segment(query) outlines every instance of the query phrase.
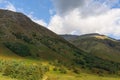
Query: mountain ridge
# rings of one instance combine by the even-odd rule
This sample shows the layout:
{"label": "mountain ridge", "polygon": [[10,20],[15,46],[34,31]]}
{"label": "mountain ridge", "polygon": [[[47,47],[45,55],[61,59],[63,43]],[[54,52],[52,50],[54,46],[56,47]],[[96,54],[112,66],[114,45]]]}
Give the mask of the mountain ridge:
{"label": "mountain ridge", "polygon": [[120,50],[119,52],[120,46],[120,42],[117,40],[112,38],[105,35],[97,34],[87,34],[79,36],[76,38],[72,39],[68,38],[70,39],[65,38],[66,36],[67,35],[63,36],[63,35],[61,36],[70,42],[77,47],[88,52],[89,53],[90,53],[101,58],[106,59],[113,61],[115,61],[119,62]]}
{"label": "mountain ridge", "polygon": [[73,39],[81,37],[94,37],[99,36],[103,37],[101,36],[111,39],[118,41],[120,40],[118,39],[117,39],[110,37],[109,36],[97,33],[89,33],[91,34],[87,34],[77,35],[65,34],[59,35],[62,37],[67,40],[67,37],[70,37],[68,39],[72,37],[73,37]]}

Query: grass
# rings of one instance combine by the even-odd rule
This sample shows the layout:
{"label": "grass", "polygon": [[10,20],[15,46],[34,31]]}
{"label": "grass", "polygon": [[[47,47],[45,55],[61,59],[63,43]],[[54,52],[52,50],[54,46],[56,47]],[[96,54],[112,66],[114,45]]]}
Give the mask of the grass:
{"label": "grass", "polygon": [[15,54],[7,48],[5,46],[1,45],[1,42],[0,44],[0,57],[6,57],[10,58],[8,57],[17,58],[23,58]]}
{"label": "grass", "polygon": [[120,80],[120,76],[113,75],[103,74],[102,75],[104,76],[100,76],[98,75],[93,73],[89,73],[85,71],[81,71],[80,74],[76,74],[66,69],[67,73],[63,74],[65,73],[61,73],[58,71],[53,71],[53,69],[55,66],[48,64],[50,63],[48,63],[46,62],[42,64],[49,65],[50,70],[48,71],[50,72],[47,72],[43,79],[44,80]]}
{"label": "grass", "polygon": [[77,74],[72,74],[74,73],[68,74],[62,74],[51,72],[47,74],[47,76],[48,80],[120,80],[120,77],[114,76],[113,77],[109,76],[106,77],[95,75],[85,73]]}
{"label": "grass", "polygon": [[71,41],[71,43],[75,45],[77,47],[85,51],[94,55],[103,59],[112,61],[117,62],[119,62],[120,64],[120,57],[119,59],[120,54],[119,47],[119,43],[115,41],[108,39],[102,39],[102,40],[97,38],[91,37],[86,37],[88,38],[83,38],[82,40],[82,38],[75,40]]}
{"label": "grass", "polygon": [[9,78],[11,77],[3,76],[1,73],[0,75],[0,80],[16,80],[18,79]]}
{"label": "grass", "polygon": [[[44,76],[42,80],[120,80],[120,77],[112,75],[110,76],[111,75],[107,76],[109,75],[99,76],[95,74],[92,74],[84,73],[82,70],[80,74],[76,74],[68,70],[67,69],[67,73],[65,74],[61,73],[58,71],[53,71],[53,68],[56,67],[50,64],[48,63],[50,62],[43,61],[39,61],[29,58],[31,59],[27,58],[29,59],[22,59],[19,61],[23,60],[27,63],[26,64],[41,63],[44,65],[45,65],[49,66],[50,70],[50,71],[47,72]],[[18,79],[13,79],[7,76],[2,76],[4,75],[0,74],[0,80],[20,80]],[[8,59],[11,60],[13,59]]]}
{"label": "grass", "polygon": [[[14,60],[12,59],[25,62],[25,64],[40,64],[41,63],[46,66],[47,64],[50,68],[50,71],[48,72],[47,73],[44,77],[43,80],[120,80],[120,77],[112,76],[113,77],[109,76],[105,77],[92,74],[89,74],[81,72],[80,74],[74,74],[73,72],[69,72],[65,74],[61,73],[58,71],[53,71],[53,69],[51,68],[55,67],[50,64],[49,63],[48,61],[44,61],[44,60],[37,58],[39,59],[37,59],[30,57],[21,57],[17,55],[16,55],[8,49],[6,48],[3,47],[5,46],[0,45],[0,59],[7,60]],[[16,80],[18,79],[13,79],[7,76],[2,76],[4,75],[0,74],[0,80]],[[32,48],[31,45],[30,47]]]}
{"label": "grass", "polygon": [[[43,80],[120,80],[120,77],[114,77],[116,76],[111,77],[107,76],[109,77],[104,77],[90,74],[82,73],[78,75],[76,74],[67,74],[55,73],[49,72],[44,76]],[[18,79],[14,79],[6,76],[2,76],[0,73],[0,80],[16,80]]]}

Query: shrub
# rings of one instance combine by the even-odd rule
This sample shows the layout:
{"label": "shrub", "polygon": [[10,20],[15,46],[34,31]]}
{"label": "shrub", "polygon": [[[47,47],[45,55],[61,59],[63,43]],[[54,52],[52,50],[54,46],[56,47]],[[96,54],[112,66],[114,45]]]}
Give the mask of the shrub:
{"label": "shrub", "polygon": [[66,74],[68,72],[63,68],[61,68],[59,69],[60,73]]}
{"label": "shrub", "polygon": [[58,70],[56,66],[55,68],[54,66],[53,71],[57,71]]}
{"label": "shrub", "polygon": [[77,68],[73,68],[73,72],[77,74],[80,74],[80,70]]}
{"label": "shrub", "polygon": [[35,65],[33,64],[25,64],[24,62],[18,61],[10,61],[0,60],[0,65],[3,65],[1,66],[0,67],[2,69],[1,72],[2,72],[4,76],[11,76],[9,77],[14,78],[22,80],[40,80],[44,77],[43,76],[47,70],[46,71],[46,66],[44,66],[36,64]]}

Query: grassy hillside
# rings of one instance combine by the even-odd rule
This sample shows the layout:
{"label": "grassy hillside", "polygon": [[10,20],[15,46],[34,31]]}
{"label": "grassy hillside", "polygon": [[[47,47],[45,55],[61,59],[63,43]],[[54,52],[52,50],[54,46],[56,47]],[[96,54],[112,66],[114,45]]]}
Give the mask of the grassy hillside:
{"label": "grassy hillside", "polygon": [[[8,58],[4,59],[6,58],[0,58],[0,62],[2,59],[2,61],[6,61],[4,62],[9,64],[7,65],[11,65],[11,67],[5,67],[4,67],[2,72],[1,70],[1,65],[0,67],[0,80],[31,80],[29,79],[34,80],[87,80],[85,79],[90,80],[119,80],[120,78],[120,76],[112,75],[114,74],[109,75],[104,73],[105,74],[100,74],[92,73],[87,71],[81,70],[79,74],[78,72],[77,74],[73,72],[72,71],[65,68],[66,67],[61,67],[56,65],[56,66],[46,61],[43,61],[39,60],[39,61],[35,59],[18,59],[20,60],[11,58],[7,59]],[[17,72],[17,74],[14,74],[14,70],[16,70],[20,71],[19,68],[19,66],[18,69],[16,68],[17,66],[14,66],[13,64],[18,64],[18,62],[20,66],[21,63],[21,61],[23,65],[30,65],[31,67],[32,69],[32,67],[38,65],[39,63],[39,67],[41,65],[45,67],[46,66],[48,67],[44,70],[48,69],[47,73],[45,73],[43,77],[41,78],[43,79],[38,78],[40,79],[34,79],[34,74],[32,75],[27,73],[26,75],[27,77],[21,77],[20,73],[19,75],[18,73],[20,72]],[[26,69],[21,66],[22,68],[22,75],[23,76],[25,76],[26,70]],[[31,70],[28,66],[27,68],[28,68],[27,70],[31,72],[32,72]],[[62,69],[62,72],[60,68],[64,69],[65,71],[65,73]],[[6,75],[5,73],[7,69],[7,73]],[[35,74],[35,76],[38,75],[40,74]],[[11,64],[11,61],[12,62],[12,66]],[[13,71],[11,72],[10,72],[9,71]],[[6,68],[10,68],[8,69]],[[30,70],[28,70],[29,68]],[[8,72],[10,73],[8,74]],[[1,61],[0,63],[1,64]],[[17,77],[18,76],[20,77]]]}
{"label": "grassy hillside", "polygon": [[47,80],[119,80],[120,78],[120,77],[116,76],[111,76],[113,77],[109,76],[105,77],[106,76],[101,76],[90,74],[82,73],[78,75],[79,74],[75,75],[77,74],[62,74],[52,73],[48,73],[46,77],[49,79]]}
{"label": "grassy hillside", "polygon": [[[1,16],[0,23],[0,44],[5,50],[6,52],[6,48],[7,49],[11,50],[8,52],[12,52],[17,54],[17,55],[25,57],[26,56],[31,56],[33,57],[42,59],[47,60],[57,60],[67,62],[72,62],[72,59],[75,59],[74,54],[75,46],[72,50],[72,45],[68,43],[65,40],[58,36],[54,33],[45,28],[44,27],[37,24],[33,22],[27,17],[24,15],[20,13],[16,13],[9,11],[1,10],[0,13],[0,18]],[[82,52],[81,52],[79,53],[84,53]]]}
{"label": "grassy hillside", "polygon": [[47,66],[49,69],[49,65],[55,66],[54,70],[62,73],[66,73],[66,70],[70,71],[73,73],[79,74],[81,70],[94,71],[94,73],[99,74],[104,74],[102,73],[111,74],[119,74],[120,68],[120,64],[118,63],[107,60],[104,60],[100,58],[93,55],[89,55],[89,54],[71,44],[61,37],[49,30],[42,26],[35,23],[28,18],[28,17],[21,13],[18,13],[6,10],[0,10],[0,59],[0,64],[1,72],[3,76],[7,76],[13,78],[25,80],[41,80],[46,73],[46,66],[43,65],[40,64],[45,61],[50,64],[48,65]]}
{"label": "grassy hillside", "polygon": [[120,62],[120,57],[119,59],[120,53],[120,42],[112,38],[108,37],[104,35],[96,34],[86,34],[88,35],[77,36],[76,38],[72,38],[72,39],[69,37],[73,37],[68,35],[62,37],[66,38],[65,39],[69,41],[77,47],[83,50],[96,56],[106,60],[112,60],[110,61]]}

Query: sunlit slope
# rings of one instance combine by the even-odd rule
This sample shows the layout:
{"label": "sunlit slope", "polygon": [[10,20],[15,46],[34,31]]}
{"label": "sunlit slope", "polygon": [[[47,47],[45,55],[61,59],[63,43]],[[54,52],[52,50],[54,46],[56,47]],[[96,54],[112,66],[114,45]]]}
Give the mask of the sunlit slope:
{"label": "sunlit slope", "polygon": [[72,38],[74,36],[66,35],[62,36],[67,40],[73,44],[77,47],[83,50],[96,56],[106,60],[112,60],[110,61],[120,62],[120,57],[119,59],[120,55],[120,42],[114,39],[104,35],[96,34],[88,34],[80,36],[79,36]]}

